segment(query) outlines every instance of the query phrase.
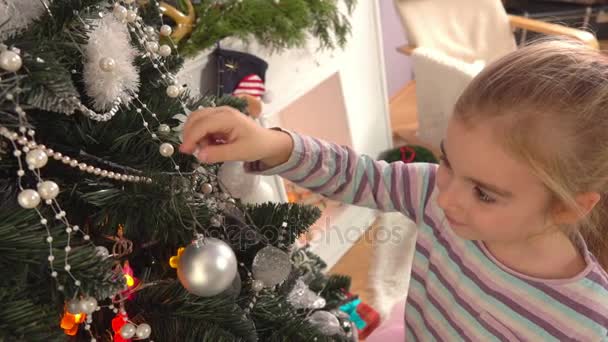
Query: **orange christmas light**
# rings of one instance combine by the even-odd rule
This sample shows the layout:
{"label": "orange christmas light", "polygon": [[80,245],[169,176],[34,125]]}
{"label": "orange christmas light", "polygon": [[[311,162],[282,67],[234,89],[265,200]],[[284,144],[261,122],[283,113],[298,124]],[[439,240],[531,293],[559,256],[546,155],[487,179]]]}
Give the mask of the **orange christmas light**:
{"label": "orange christmas light", "polygon": [[179,261],[179,260],[185,249],[184,247],[180,247],[177,252],[177,255],[171,257],[169,261],[170,267],[177,269]]}
{"label": "orange christmas light", "polygon": [[60,327],[64,330],[65,334],[71,336],[75,336],[78,330],[80,324],[84,322],[86,318],[86,314],[82,313],[74,314],[68,312],[66,307],[64,309],[64,315],[63,315],[60,323]]}

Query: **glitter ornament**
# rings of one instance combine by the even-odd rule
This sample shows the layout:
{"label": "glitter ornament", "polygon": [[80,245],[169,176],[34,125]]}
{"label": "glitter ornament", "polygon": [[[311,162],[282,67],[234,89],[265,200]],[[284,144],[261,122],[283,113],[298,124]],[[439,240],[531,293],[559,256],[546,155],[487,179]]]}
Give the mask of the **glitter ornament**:
{"label": "glitter ornament", "polygon": [[287,298],[288,302],[296,309],[319,309],[324,308],[326,304],[326,300],[311,290],[301,278],[296,281],[296,283],[292,290],[289,294]]}
{"label": "glitter ornament", "polygon": [[287,279],[291,271],[291,262],[288,254],[276,247],[272,246],[267,246],[260,250],[256,255],[253,261],[252,268],[253,277],[257,280],[261,280],[266,287],[271,287],[281,283]]}

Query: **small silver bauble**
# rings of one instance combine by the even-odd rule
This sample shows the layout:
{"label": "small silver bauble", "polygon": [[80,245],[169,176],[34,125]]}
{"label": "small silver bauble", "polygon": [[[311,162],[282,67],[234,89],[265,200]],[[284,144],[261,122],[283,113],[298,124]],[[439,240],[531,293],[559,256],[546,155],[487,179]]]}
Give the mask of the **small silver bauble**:
{"label": "small silver bauble", "polygon": [[57,184],[55,182],[51,181],[44,181],[38,185],[38,193],[41,198],[45,200],[52,200],[56,198],[59,193],[59,188]]}
{"label": "small silver bauble", "polygon": [[124,6],[118,5],[114,7],[113,12],[114,15],[117,19],[121,21],[125,19],[127,16],[128,11]]}
{"label": "small silver bauble", "polygon": [[158,132],[161,134],[167,134],[171,132],[171,129],[169,125],[165,124],[162,124],[158,126]]}
{"label": "small silver bauble", "polygon": [[38,169],[43,167],[47,164],[48,160],[48,156],[47,155],[43,150],[39,149],[33,149],[35,150],[30,150],[26,155],[26,163],[31,167],[36,168]]}
{"label": "small silver bauble", "polygon": [[231,247],[223,241],[215,238],[206,238],[203,240],[195,241],[185,249],[179,260],[177,271],[178,277],[181,283],[189,292],[199,296],[206,297],[214,296],[224,291],[230,287],[233,282],[237,272],[237,259]]}
{"label": "small silver bauble", "polygon": [[145,339],[149,337],[151,334],[151,328],[149,324],[143,323],[139,325],[136,330],[136,334],[137,338],[141,339]]}
{"label": "small silver bauble", "polygon": [[173,146],[169,143],[164,143],[160,145],[159,150],[160,154],[164,157],[170,157],[174,154],[175,150]]}
{"label": "small silver bauble", "polygon": [[120,330],[120,335],[125,339],[131,339],[136,333],[136,327],[132,324],[130,323],[126,323]]}
{"label": "small silver bauble", "polygon": [[161,56],[166,57],[170,56],[171,54],[171,49],[169,45],[163,44],[163,46],[162,44],[158,50],[158,52]]}
{"label": "small silver bauble", "polygon": [[167,96],[174,98],[178,97],[180,93],[180,90],[178,86],[174,85],[171,85],[167,87],[166,92]]}
{"label": "small silver bauble", "polygon": [[213,190],[213,186],[209,183],[203,183],[201,187],[201,192],[205,194],[210,194]]}
{"label": "small silver bauble", "polygon": [[27,189],[22,191],[21,191],[18,196],[18,202],[20,206],[26,209],[32,209],[36,207],[40,204],[41,199],[40,196],[37,191],[31,189]]}
{"label": "small silver bauble", "polygon": [[16,72],[21,68],[22,64],[22,60],[18,53],[8,50],[6,50],[0,53],[0,68],[10,72]]}
{"label": "small silver bauble", "polygon": [[96,310],[98,302],[97,301],[94,297],[89,297],[82,299],[80,302],[80,308],[81,312],[88,314],[92,313]]}
{"label": "small silver bauble", "polygon": [[66,304],[66,308],[69,313],[73,314],[77,314],[82,313],[80,302],[78,299],[70,299]]}
{"label": "small silver bauble", "polygon": [[156,53],[159,49],[159,47],[158,43],[154,42],[147,42],[145,46],[146,46],[146,50],[148,50],[150,52]]}
{"label": "small silver bauble", "polygon": [[253,276],[254,278],[263,282],[265,286],[271,287],[281,283],[287,279],[291,271],[291,262],[288,254],[276,247],[269,245],[258,251],[253,261],[252,268]]}
{"label": "small silver bauble", "polygon": [[99,64],[100,69],[105,72],[110,72],[114,70],[116,65],[115,61],[113,58],[109,57],[104,57],[100,59]]}
{"label": "small silver bauble", "polygon": [[167,36],[171,35],[172,31],[172,28],[168,25],[162,25],[160,29],[160,34],[163,36]]}

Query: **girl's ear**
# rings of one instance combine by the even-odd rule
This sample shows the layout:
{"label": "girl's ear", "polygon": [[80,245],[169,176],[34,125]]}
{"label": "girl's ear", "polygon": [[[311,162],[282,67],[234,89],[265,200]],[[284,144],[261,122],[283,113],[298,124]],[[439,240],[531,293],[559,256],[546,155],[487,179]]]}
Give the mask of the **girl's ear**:
{"label": "girl's ear", "polygon": [[575,200],[578,208],[571,208],[560,202],[555,207],[553,211],[553,219],[555,224],[560,225],[569,225],[577,223],[587,215],[598,203],[601,197],[600,193],[594,192],[584,192],[586,193],[581,193],[575,196]]}

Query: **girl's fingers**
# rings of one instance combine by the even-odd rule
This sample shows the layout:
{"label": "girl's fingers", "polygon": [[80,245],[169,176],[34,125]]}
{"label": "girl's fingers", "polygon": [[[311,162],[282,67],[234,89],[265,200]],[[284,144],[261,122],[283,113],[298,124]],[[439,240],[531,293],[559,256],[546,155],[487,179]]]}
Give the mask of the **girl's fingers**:
{"label": "girl's fingers", "polygon": [[181,152],[190,154],[194,152],[199,142],[204,143],[211,144],[215,143],[215,139],[219,136],[226,140],[227,140],[230,135],[229,133],[234,129],[234,125],[236,124],[231,115],[227,113],[218,113],[217,113],[196,117],[187,130],[184,131],[183,143],[180,147]]}

